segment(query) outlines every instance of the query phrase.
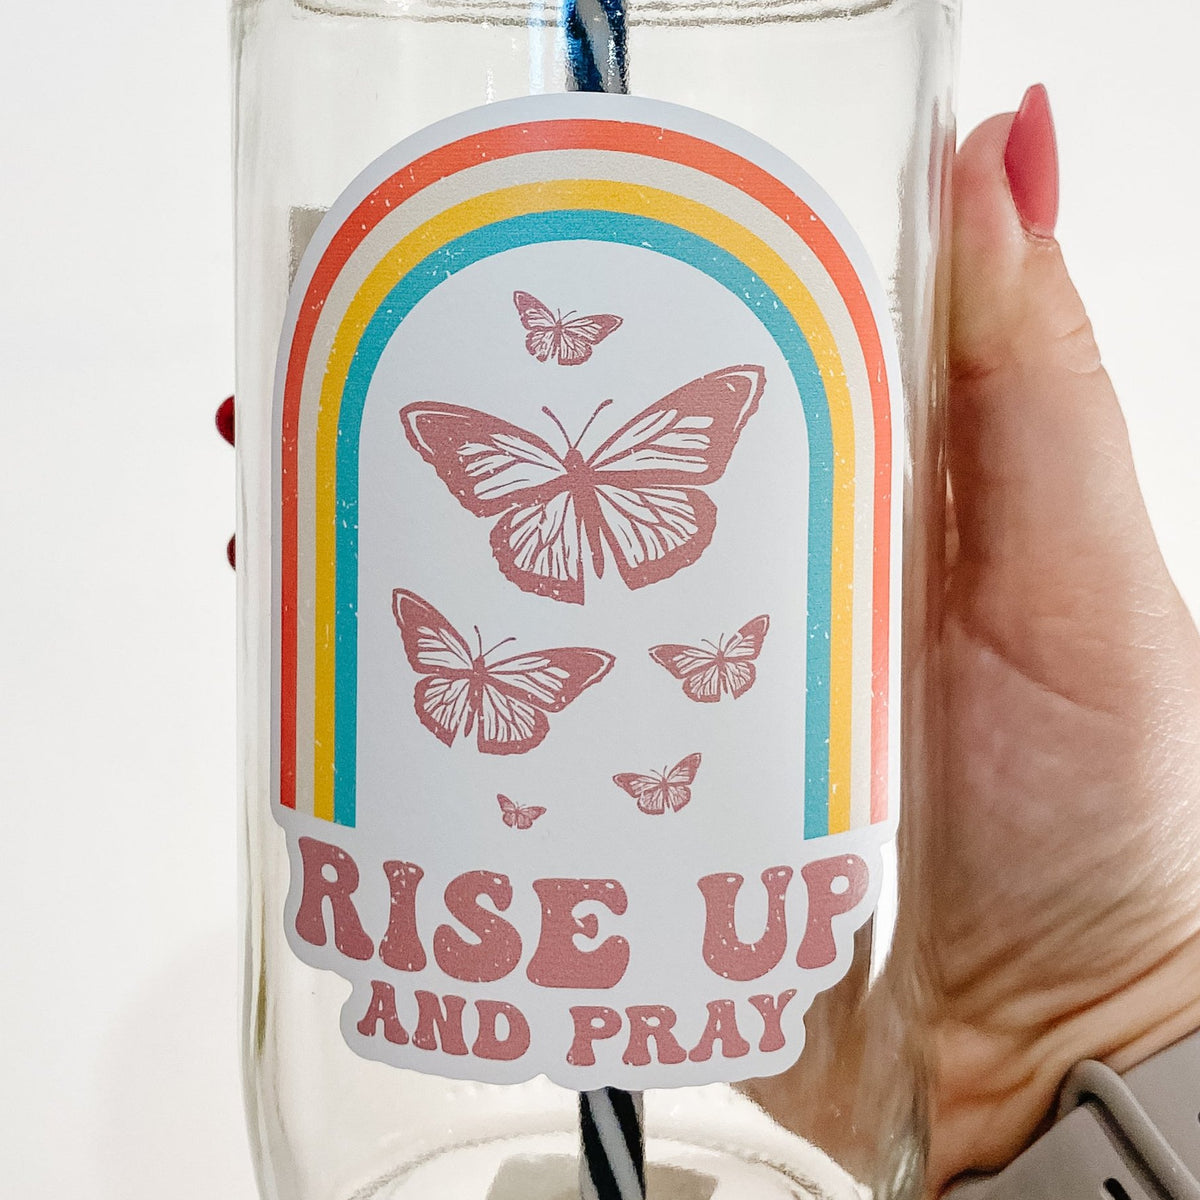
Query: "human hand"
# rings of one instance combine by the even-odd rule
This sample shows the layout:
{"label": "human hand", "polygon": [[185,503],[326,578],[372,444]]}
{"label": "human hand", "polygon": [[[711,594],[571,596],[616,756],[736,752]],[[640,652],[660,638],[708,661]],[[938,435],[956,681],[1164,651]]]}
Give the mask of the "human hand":
{"label": "human hand", "polygon": [[[1010,142],[1012,115],[991,119],[960,149],[955,172],[949,461],[954,500],[946,607],[938,645],[946,708],[945,775],[938,795],[911,797],[923,845],[913,857],[923,871],[908,894],[928,905],[918,919],[921,972],[928,983],[934,1108],[929,1180],[932,1195],[962,1171],[1002,1168],[1032,1138],[1072,1065],[1097,1056],[1122,1071],[1200,1025],[1200,637],[1166,572],[1137,485],[1121,413],[1052,233],[1057,192],[1052,130],[1041,93],[1034,93]],[[225,402],[217,424],[232,442],[232,402]],[[763,1103],[786,1109],[786,1099],[760,1091]]]}
{"label": "human hand", "polygon": [[955,169],[948,458],[953,499],[945,615],[939,641],[946,719],[943,784],[937,795],[918,799],[923,871],[916,887],[928,900],[920,957],[932,995],[933,1124],[929,1180],[933,1195],[960,1171],[1000,1169],[1034,1137],[1067,1071],[1079,1060],[1099,1057],[1120,1072],[1200,1026],[1200,637],[1164,566],[1139,492],[1121,411],[1052,233],[1058,200],[1053,128],[1043,90],[1032,90],[1015,125],[1011,114],[990,119],[960,148]]}

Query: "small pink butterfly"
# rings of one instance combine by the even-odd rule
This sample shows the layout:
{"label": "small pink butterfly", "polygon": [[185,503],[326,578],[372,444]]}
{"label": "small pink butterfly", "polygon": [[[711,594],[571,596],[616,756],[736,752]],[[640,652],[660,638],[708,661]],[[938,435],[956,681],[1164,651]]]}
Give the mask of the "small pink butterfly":
{"label": "small pink butterfly", "polygon": [[690,802],[692,784],[701,761],[701,753],[694,753],[681,760],[675,767],[648,775],[633,773],[621,773],[613,776],[613,781],[636,800],[639,810],[650,815],[662,815],[668,808],[677,813]]}
{"label": "small pink butterfly", "polygon": [[761,615],[748,622],[728,638],[722,637],[714,644],[704,639],[703,646],[707,648],[678,644],[666,644],[652,647],[649,652],[651,658],[683,683],[683,691],[691,700],[702,703],[715,703],[726,693],[736,700],[752,687],[756,679],[755,659],[759,656],[769,625],[769,616]]}
{"label": "small pink butterfly", "polygon": [[555,356],[560,366],[580,365],[591,357],[593,347],[620,327],[623,319],[612,314],[600,314],[578,317],[573,317],[573,310],[563,315],[561,311],[553,312],[529,292],[517,291],[512,296],[522,323],[527,332],[525,342],[528,352],[543,364]]}
{"label": "small pink butterfly", "polygon": [[394,589],[393,612],[410,666],[421,676],[414,689],[414,708],[420,723],[446,746],[477,729],[477,749],[484,754],[509,755],[526,753],[538,746],[549,732],[548,714],[557,714],[608,673],[616,660],[606,651],[585,647],[566,647],[522,652],[497,662],[493,654],[512,637],[485,651],[476,627],[477,650],[473,652],[458,631],[430,603],[411,591]]}
{"label": "small pink butterfly", "polygon": [[522,830],[529,830],[535,821],[546,812],[546,808],[539,806],[519,806],[506,796],[502,794],[497,794],[497,800],[501,809],[503,822],[511,828]]}

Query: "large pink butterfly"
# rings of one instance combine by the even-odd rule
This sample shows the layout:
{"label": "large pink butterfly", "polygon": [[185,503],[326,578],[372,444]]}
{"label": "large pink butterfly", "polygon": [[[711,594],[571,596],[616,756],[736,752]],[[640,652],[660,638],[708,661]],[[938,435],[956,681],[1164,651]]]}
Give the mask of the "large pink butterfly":
{"label": "large pink butterfly", "polygon": [[650,774],[622,773],[613,776],[613,781],[635,799],[639,810],[650,815],[662,815],[668,808],[677,813],[691,801],[691,788],[701,761],[701,754],[695,753],[686,757],[672,768]]}
{"label": "large pink butterfly", "polygon": [[534,822],[547,811],[543,806],[519,806],[504,794],[497,794],[497,798],[501,811],[503,821],[507,826],[520,830],[527,830],[532,828]]}
{"label": "large pink butterfly", "polygon": [[597,577],[602,576],[609,556],[628,587],[634,590],[663,580],[696,561],[713,538],[717,509],[702,488],[721,478],[745,424],[756,410],[765,384],[761,366],[735,366],[698,378],[641,411],[585,459],[577,447],[595,418],[611,401],[602,403],[574,444],[549,409],[543,410],[556,424],[568,446],[562,455],[536,435],[495,416],[469,408],[432,402],[408,405],[400,414],[408,439],[466,509],[480,518],[499,517],[489,541],[503,575],[524,591],[569,603],[583,603],[585,542]]}
{"label": "large pink butterfly", "polygon": [[528,352],[543,364],[555,357],[560,365],[568,366],[581,364],[590,358],[594,347],[622,325],[622,318],[612,314],[599,314],[577,317],[572,313],[553,312],[529,292],[515,291],[513,297],[522,324],[527,331],[525,341]]}
{"label": "large pink butterfly", "polygon": [[700,647],[678,644],[666,644],[653,647],[649,650],[650,657],[683,682],[683,691],[692,700],[703,703],[715,703],[726,693],[736,700],[751,688],[756,678],[755,660],[759,656],[769,625],[769,617],[763,614],[746,623],[735,634],[720,638],[715,645],[707,641]]}
{"label": "large pink butterfly", "polygon": [[432,605],[411,591],[396,589],[393,593],[393,611],[410,665],[421,677],[414,691],[414,708],[421,723],[448,747],[461,734],[465,739],[477,727],[477,749],[484,754],[505,755],[526,753],[540,744],[549,730],[548,713],[558,713],[609,672],[615,660],[612,655],[598,649],[571,647],[527,652],[495,662],[491,657],[502,643],[485,652],[477,629],[478,653],[473,653],[458,632]]}

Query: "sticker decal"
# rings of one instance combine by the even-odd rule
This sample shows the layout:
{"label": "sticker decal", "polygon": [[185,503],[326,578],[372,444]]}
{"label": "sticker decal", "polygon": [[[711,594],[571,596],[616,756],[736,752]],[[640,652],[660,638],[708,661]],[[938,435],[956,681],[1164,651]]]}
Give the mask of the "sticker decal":
{"label": "sticker decal", "polygon": [[843,977],[881,889],[881,855],[896,830],[900,375],[886,298],[859,240],[834,204],[797,164],[745,132],[700,113],[638,97],[574,93],[493,104],[420,131],[370,165],[327,212],[298,267],[282,334],[274,403],[273,751],[271,808],[287,843],[292,877],[283,919],[296,956],[349,982],[340,1035],[361,1057],[440,1076],[510,1084],[543,1074],[570,1090],[683,1086],[779,1074],[802,1052],[808,1006]]}

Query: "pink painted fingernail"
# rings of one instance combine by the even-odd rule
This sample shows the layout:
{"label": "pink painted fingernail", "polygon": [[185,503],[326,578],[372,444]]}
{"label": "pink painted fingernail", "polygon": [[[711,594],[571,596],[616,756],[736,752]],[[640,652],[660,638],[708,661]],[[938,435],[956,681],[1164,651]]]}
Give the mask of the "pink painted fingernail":
{"label": "pink painted fingernail", "polygon": [[1038,237],[1052,237],[1056,226],[1059,206],[1059,170],[1057,144],[1054,122],[1045,85],[1037,84],[1028,89],[1012,124],[1004,156],[1005,169],[1016,210],[1026,230]]}

